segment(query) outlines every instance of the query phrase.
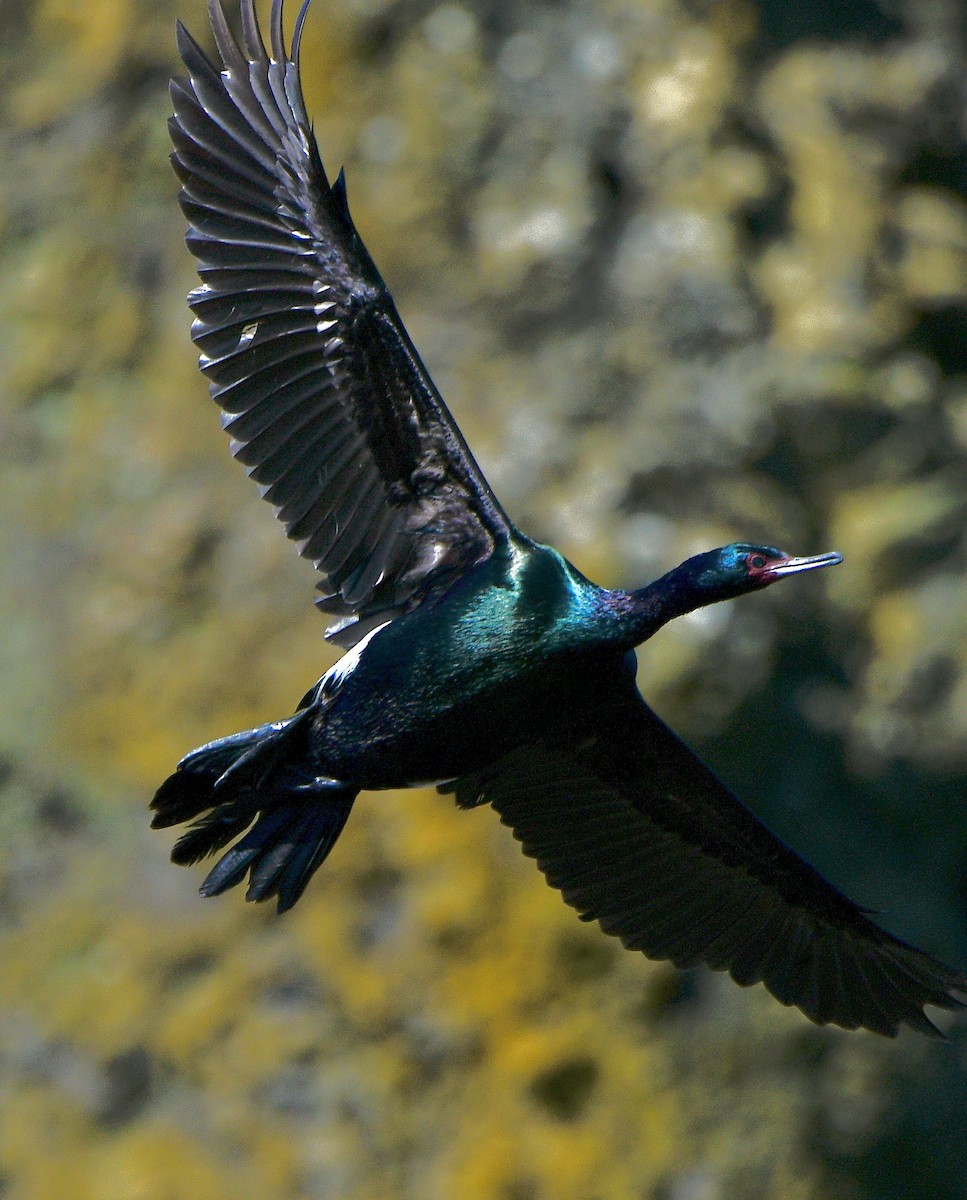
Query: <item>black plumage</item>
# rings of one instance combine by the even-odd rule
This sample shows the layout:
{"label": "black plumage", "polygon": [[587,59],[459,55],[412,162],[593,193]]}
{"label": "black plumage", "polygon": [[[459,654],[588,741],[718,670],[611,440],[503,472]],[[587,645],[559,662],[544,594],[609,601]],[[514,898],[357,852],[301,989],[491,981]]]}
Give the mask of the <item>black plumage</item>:
{"label": "black plumage", "polygon": [[211,896],[249,878],[249,899],[277,898],[280,911],[292,907],[340,834],[358,791],[437,782],[464,807],[490,802],[567,902],[630,947],[688,968],[703,962],[743,984],[758,982],[815,1021],[895,1035],[900,1024],[935,1033],[923,1005],[954,1009],[967,998],[967,978],[884,931],[767,830],[650,710],[636,690],[633,649],[674,616],[840,560],[836,553],[795,559],[772,547],[737,543],[691,558],[648,587],[630,593],[597,588],[556,552],[521,535],[500,508],[406,334],[392,301],[350,218],[343,175],[329,185],[302,100],[297,51],[308,2],[299,11],[291,48],[284,43],[281,0],[273,0],[267,48],[251,0],[241,0],[242,42],[231,32],[220,0],[208,0],[220,70],[179,25],[178,44],[189,78],[172,82],[174,163],[202,285],[189,295],[203,368],[238,457],[321,578],[319,607],[338,618],[326,635],[351,649],[304,697],[293,717],[219,740],[189,754],[153,798],[155,827],[192,822],[172,855],[185,864],[224,850],[201,890]]}
{"label": "black plumage", "polygon": [[178,27],[178,46],[191,78],[172,82],[174,165],[183,185],[181,204],[190,225],[187,244],[196,258],[202,283],[188,298],[196,319],[192,331],[236,456],[254,478],[304,555],[322,574],[320,608],[344,620],[330,627],[327,636],[349,647],[377,621],[396,615],[491,553],[511,529],[410,342],[389,293],[351,221],[342,176],[330,188],[305,110],[296,62],[282,53],[281,4],[273,7],[271,34],[276,58],[269,57],[251,4],[243,5],[244,52],[236,42],[219,4],[210,6],[212,27],[225,70],[219,73],[184,28]]}

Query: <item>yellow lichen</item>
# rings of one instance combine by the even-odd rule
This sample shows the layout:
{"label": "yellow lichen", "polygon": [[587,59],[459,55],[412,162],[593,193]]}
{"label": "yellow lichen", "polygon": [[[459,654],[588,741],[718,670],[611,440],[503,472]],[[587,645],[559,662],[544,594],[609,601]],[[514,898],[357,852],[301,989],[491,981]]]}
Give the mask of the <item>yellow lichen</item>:
{"label": "yellow lichen", "polygon": [[[0,57],[8,71],[0,207],[0,355],[3,359],[0,710],[3,800],[0,863],[0,1187],[11,1200],[309,1200],[634,1200],[658,1196],[822,1200],[843,1187],[863,1196],[862,1163],[924,1098],[891,1108],[901,1077],[921,1073],[930,1105],[942,1098],[932,1049],[814,1030],[761,991],[645,962],[566,907],[489,807],[463,813],[433,790],[360,796],[344,835],[294,911],[282,920],[233,893],[207,902],[195,893],[209,863],[182,870],[167,862],[177,831],[147,832],[149,797],[186,751],[210,738],[285,715],[336,656],[310,603],[315,579],[232,462],[190,344],[184,294],[195,281],[167,163],[165,75],[175,66],[172,5],[38,0],[15,12]],[[712,608],[667,628],[641,653],[640,684],[691,735],[704,728],[748,749],[747,772],[800,815],[856,813],[850,764],[916,775],[916,817],[883,789],[900,833],[938,827],[936,880],[961,818],[949,797],[967,759],[967,619],[960,533],[967,405],[958,379],[956,310],[967,291],[967,229],[961,197],[917,166],[955,152],[937,133],[963,70],[933,6],[888,44],[828,38],[777,46],[757,40],[769,13],[741,0],[714,5],[632,0],[490,15],[459,2],[421,8],[339,0],[310,9],[303,42],[306,96],[330,176],[346,161],[351,209],[430,367],[511,516],[606,584],[642,583],[700,549],[753,535],[797,553],[836,547],[848,557],[820,583]],[[783,697],[776,733],[749,722],[773,666],[798,664],[765,695]],[[960,1179],[949,1140],[909,1177]],[[177,13],[207,47],[204,3],[186,0]],[[923,927],[950,925],[923,890]],[[940,1126],[926,1109],[909,1155]],[[822,744],[796,716],[801,703],[825,730]],[[811,680],[835,658],[836,682]]]}

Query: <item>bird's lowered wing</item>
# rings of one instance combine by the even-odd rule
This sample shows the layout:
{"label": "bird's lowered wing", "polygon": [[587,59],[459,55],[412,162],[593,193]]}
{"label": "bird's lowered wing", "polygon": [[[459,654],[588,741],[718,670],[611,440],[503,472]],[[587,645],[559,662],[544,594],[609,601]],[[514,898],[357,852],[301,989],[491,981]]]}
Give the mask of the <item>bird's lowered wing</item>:
{"label": "bird's lowered wing", "polygon": [[493,551],[511,528],[408,338],[391,298],[350,219],[342,175],[330,187],[306,112],[299,75],[298,43],[307,3],[299,14],[291,49],[284,44],[281,0],[273,0],[268,51],[257,23],[254,0],[241,0],[242,43],[232,35],[220,0],[209,0],[209,14],[222,66],[217,70],[182,26],[178,28],[179,49],[190,77],[171,82],[173,165],[183,184],[181,203],[190,225],[187,239],[203,282],[188,298],[196,318],[191,331],[237,458],[244,463],[303,554],[322,574],[320,608],[341,618],[327,635],[350,646],[374,624],[405,610]]}
{"label": "bird's lowered wing", "polygon": [[925,1004],[953,1009],[967,1001],[967,978],[882,930],[761,824],[635,694],[608,712],[585,739],[567,747],[548,743],[522,747],[488,770],[444,786],[464,806],[490,802],[546,876],[585,920],[596,920],[627,947],[685,968],[702,964],[727,971],[742,986],[761,981],[783,1004],[798,1006],[812,1021],[894,1036],[903,1022],[924,1033],[937,1032],[922,1010]]}

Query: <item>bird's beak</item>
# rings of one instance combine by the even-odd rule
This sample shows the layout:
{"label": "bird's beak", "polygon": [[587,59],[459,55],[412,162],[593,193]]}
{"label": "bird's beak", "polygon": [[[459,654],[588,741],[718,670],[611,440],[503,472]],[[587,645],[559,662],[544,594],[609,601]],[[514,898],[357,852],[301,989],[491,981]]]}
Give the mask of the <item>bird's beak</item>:
{"label": "bird's beak", "polygon": [[837,552],[829,552],[818,555],[801,557],[792,557],[781,559],[769,564],[763,572],[764,576],[770,580],[782,578],[800,572],[837,564],[842,562],[842,555]]}

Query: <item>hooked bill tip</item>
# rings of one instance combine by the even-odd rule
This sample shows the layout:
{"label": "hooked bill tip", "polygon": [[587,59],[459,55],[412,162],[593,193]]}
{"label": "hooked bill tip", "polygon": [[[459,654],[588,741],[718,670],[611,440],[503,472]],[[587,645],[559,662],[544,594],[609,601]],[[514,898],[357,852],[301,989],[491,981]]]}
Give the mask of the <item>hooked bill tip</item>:
{"label": "hooked bill tip", "polygon": [[779,578],[804,571],[838,564],[843,561],[843,556],[839,552],[832,551],[816,555],[801,557],[791,557],[777,563],[769,569],[768,573],[771,578]]}

